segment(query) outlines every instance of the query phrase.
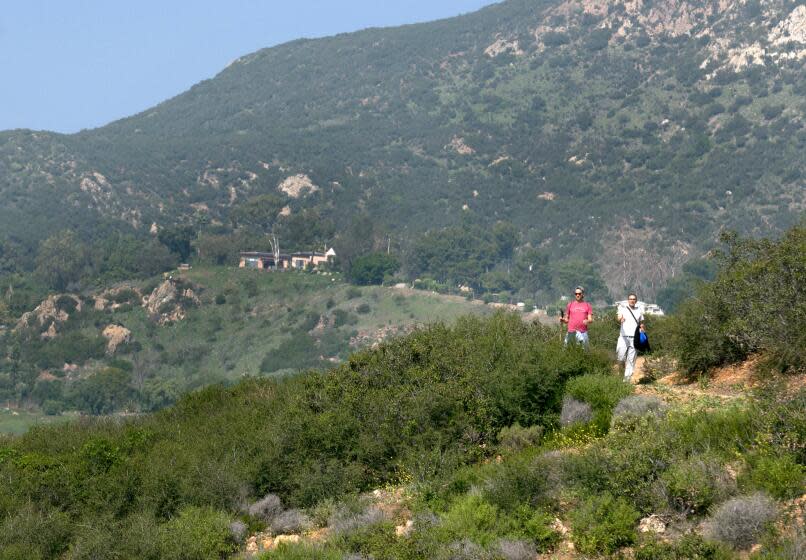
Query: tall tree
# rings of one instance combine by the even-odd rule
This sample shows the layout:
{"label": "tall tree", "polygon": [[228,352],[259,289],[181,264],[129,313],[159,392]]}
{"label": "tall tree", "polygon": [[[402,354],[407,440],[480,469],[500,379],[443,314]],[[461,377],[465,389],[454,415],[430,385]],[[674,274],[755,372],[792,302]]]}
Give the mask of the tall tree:
{"label": "tall tree", "polygon": [[66,289],[69,285],[78,281],[81,277],[87,264],[87,251],[85,246],[72,231],[63,231],[44,240],[40,245],[36,261],[37,265],[36,272],[50,288],[61,291]]}

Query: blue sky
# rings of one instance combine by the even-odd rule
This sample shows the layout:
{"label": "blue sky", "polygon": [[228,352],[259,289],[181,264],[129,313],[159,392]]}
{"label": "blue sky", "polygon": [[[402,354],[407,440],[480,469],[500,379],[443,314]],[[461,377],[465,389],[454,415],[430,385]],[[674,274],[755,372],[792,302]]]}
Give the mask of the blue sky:
{"label": "blue sky", "polygon": [[212,77],[238,56],[301,37],[319,37],[371,27],[421,22],[470,12],[496,2],[492,0],[296,0],[288,2],[275,0],[5,0],[0,15],[0,129],[25,128],[70,132],[96,127],[143,110],[184,91],[197,82]]}

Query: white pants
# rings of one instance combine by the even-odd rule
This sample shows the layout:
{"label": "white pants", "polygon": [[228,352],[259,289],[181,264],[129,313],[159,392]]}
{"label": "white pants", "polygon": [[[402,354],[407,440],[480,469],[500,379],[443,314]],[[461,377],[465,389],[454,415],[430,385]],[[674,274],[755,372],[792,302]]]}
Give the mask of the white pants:
{"label": "white pants", "polygon": [[616,349],[618,362],[625,362],[624,380],[629,382],[633,374],[636,361],[637,354],[632,336],[619,336]]}

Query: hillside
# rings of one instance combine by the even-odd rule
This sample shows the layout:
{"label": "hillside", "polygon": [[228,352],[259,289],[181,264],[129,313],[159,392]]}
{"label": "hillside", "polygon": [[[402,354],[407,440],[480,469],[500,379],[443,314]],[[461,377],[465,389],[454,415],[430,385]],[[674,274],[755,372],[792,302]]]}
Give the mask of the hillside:
{"label": "hillside", "polygon": [[40,410],[50,415],[73,411],[89,414],[154,411],[169,405],[188,392],[215,383],[232,383],[246,376],[280,376],[311,368],[328,368],[343,361],[350,353],[412,331],[415,327],[439,321],[450,323],[462,314],[490,315],[492,308],[460,298],[395,288],[349,286],[331,276],[297,273],[277,274],[210,266],[173,274],[170,278],[123,284],[90,294],[63,294],[51,296],[19,320],[14,328],[0,334],[0,402],[14,407],[0,418],[0,431],[17,432],[40,418],[18,413],[25,409]]}
{"label": "hillside", "polygon": [[[716,1],[508,0],[472,14],[436,22],[293,42],[243,56],[215,77],[139,115],[71,136],[21,130],[0,133],[0,239],[6,268],[29,268],[39,240],[68,227],[90,241],[111,228],[142,236],[177,223],[220,234],[244,225],[244,217],[258,203],[261,230],[279,230],[288,246],[316,245],[339,238],[358,213],[368,215],[406,254],[422,232],[460,223],[466,214],[483,227],[502,221],[516,225],[519,249],[539,248],[555,259],[572,255],[595,261],[613,294],[630,285],[651,296],[690,258],[711,248],[715,233],[725,226],[756,235],[784,230],[804,213],[806,8],[795,0]],[[411,275],[430,272],[409,264]]]}
{"label": "hillside", "polygon": [[[625,382],[611,355],[618,327],[612,320],[592,323],[589,348],[564,347],[555,326],[543,326],[510,313],[460,317],[452,324],[437,323],[350,354],[341,364],[296,375],[241,379],[236,385],[203,387],[154,414],[94,418],[34,429],[19,437],[0,436],[0,556],[3,560],[115,558],[145,560],[220,560],[231,557],[270,560],[521,560],[605,557],[644,560],[799,560],[806,544],[806,345],[802,344],[806,307],[803,290],[806,273],[806,227],[792,228],[779,241],[734,239],[715,277],[673,316],[646,321],[655,352],[643,362],[639,387]],[[193,306],[207,299],[198,282],[216,286],[215,305],[231,305],[241,289],[259,293],[258,303],[273,307],[272,290],[295,275],[257,275],[256,288],[250,288],[248,271],[238,291],[220,290],[234,279],[218,271],[199,271],[192,286],[187,277],[159,284],[145,302],[155,329],[193,321]],[[67,296],[22,319],[34,323],[44,310],[81,316],[86,300]],[[312,276],[303,297],[323,296],[325,278]],[[124,369],[112,364],[98,378],[112,384]],[[226,350],[197,331],[196,343]],[[125,306],[121,293],[103,299]],[[773,285],[778,298],[763,299]],[[354,297],[330,307],[345,309]]]}

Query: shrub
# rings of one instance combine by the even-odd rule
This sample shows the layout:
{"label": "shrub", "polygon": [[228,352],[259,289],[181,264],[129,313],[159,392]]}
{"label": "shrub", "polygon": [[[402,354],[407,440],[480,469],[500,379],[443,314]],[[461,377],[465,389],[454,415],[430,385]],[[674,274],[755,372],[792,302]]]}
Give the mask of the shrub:
{"label": "shrub", "polygon": [[373,525],[385,522],[387,519],[385,512],[381,509],[371,505],[359,511],[355,511],[343,505],[337,509],[329,520],[328,525],[331,531],[335,534],[340,534],[352,532]]}
{"label": "shrub", "polygon": [[495,554],[503,560],[532,560],[538,556],[538,549],[530,542],[523,540],[518,540],[502,539],[497,542],[494,547]]}
{"label": "shrub", "polygon": [[560,417],[560,424],[564,427],[570,426],[574,424],[587,423],[593,419],[593,410],[590,404],[576,400],[570,397],[566,396],[563,401],[563,405]]}
{"label": "shrub", "polygon": [[271,520],[271,524],[272,530],[276,533],[280,533],[285,534],[302,532],[312,526],[311,518],[301,511],[297,509],[291,509],[281,513]]}
{"label": "shrub", "polygon": [[247,511],[250,516],[263,520],[267,523],[271,523],[276,517],[282,513],[283,507],[281,499],[276,494],[267,494],[263,498],[252,504],[247,509]]}
{"label": "shrub", "polygon": [[542,505],[548,505],[551,501],[548,497],[549,489],[547,479],[541,464],[524,457],[518,457],[507,461],[498,466],[491,473],[484,485],[483,495],[489,503],[505,510],[512,511],[523,505],[537,506]]}
{"label": "shrub", "polygon": [[796,527],[791,535],[784,537],[779,537],[773,542],[765,546],[763,550],[758,554],[751,557],[755,560],[803,560],[806,556],[806,532],[803,527]]}
{"label": "shrub", "polygon": [[612,413],[611,426],[627,426],[635,423],[636,420],[649,416],[657,418],[662,416],[666,411],[668,407],[664,401],[654,397],[642,395],[631,395],[618,402]]}
{"label": "shrub", "polygon": [[[806,300],[801,295],[806,276],[806,226],[797,226],[786,232],[779,241],[741,239],[733,233],[724,233],[721,239],[727,248],[722,253],[720,270],[714,282],[703,286],[698,292],[697,298],[684,304],[675,318],[674,344],[681,368],[690,375],[707,372],[712,368],[725,363],[741,361],[754,352],[766,352],[770,363],[782,371],[797,371],[806,368],[806,330],[794,326],[806,323]],[[774,286],[775,298],[769,298],[770,288]]]}
{"label": "shrub", "polygon": [[242,543],[246,537],[249,531],[248,527],[243,521],[237,520],[231,523],[229,527],[230,533],[233,540],[237,543]]}
{"label": "shrub", "polygon": [[756,542],[766,528],[775,518],[777,514],[777,508],[773,500],[763,493],[757,493],[751,495],[734,498],[721,505],[712,515],[708,523],[708,534],[714,539],[729,545],[736,549],[746,549]]}
{"label": "shrub", "polygon": [[728,560],[734,556],[720,544],[706,541],[701,536],[694,534],[687,534],[675,542],[667,542],[653,541],[645,544],[635,550],[635,560]]}
{"label": "shrub", "polygon": [[466,495],[455,502],[442,519],[442,523],[434,529],[443,541],[466,539],[487,548],[498,540],[504,538],[527,539],[534,543],[542,550],[548,549],[556,544],[558,536],[551,527],[553,519],[548,515],[527,506],[521,506],[509,515],[504,513],[498,508],[476,495]]}
{"label": "shrub", "polygon": [[356,309],[357,313],[362,314],[366,314],[370,313],[371,309],[370,305],[367,303],[363,303],[356,307]]}
{"label": "shrub", "polygon": [[177,515],[159,528],[158,537],[160,552],[160,558],[166,560],[216,560],[235,551],[236,547],[230,531],[230,521],[226,514],[207,507],[186,506]]}
{"label": "shrub", "polygon": [[586,498],[577,509],[573,510],[570,515],[572,524],[572,539],[578,550],[587,554],[610,554],[622,547],[633,544],[637,536],[635,525],[641,515],[625,500],[621,498],[614,498],[610,493]]}
{"label": "shrub", "polygon": [[[652,383],[675,372],[677,368],[677,361],[668,356],[658,355],[652,355],[645,358],[644,364],[642,370],[642,377],[639,383],[644,384]],[[653,347],[654,345],[654,336],[653,338]]]}
{"label": "shrub", "polygon": [[610,423],[612,410],[621,399],[632,393],[632,386],[624,383],[620,378],[611,375],[595,374],[593,375],[585,375],[569,380],[566,385],[566,394],[577,400],[590,404],[594,412],[593,422],[603,433],[608,430]]}
{"label": "shrub", "polygon": [[735,490],[735,484],[723,467],[714,459],[701,456],[694,456],[682,462],[674,464],[662,475],[661,480],[665,487],[671,506],[684,513],[697,514],[705,513],[710,506],[728,497]]}
{"label": "shrub", "polygon": [[538,445],[542,438],[544,430],[542,426],[536,425],[523,428],[517,422],[511,426],[502,428],[498,435],[499,448],[505,451],[511,453],[520,451],[528,447],[532,447]]}
{"label": "shrub", "polygon": [[803,494],[806,478],[803,466],[796,463],[791,455],[772,456],[761,454],[756,454],[748,456],[748,467],[739,478],[740,485],[749,489],[764,491],[775,498],[784,500],[797,497]]}

